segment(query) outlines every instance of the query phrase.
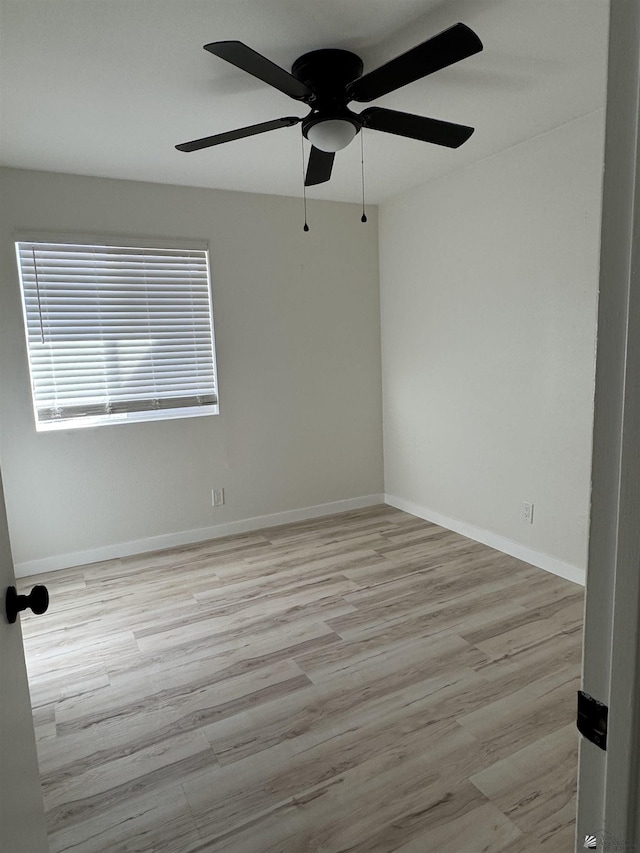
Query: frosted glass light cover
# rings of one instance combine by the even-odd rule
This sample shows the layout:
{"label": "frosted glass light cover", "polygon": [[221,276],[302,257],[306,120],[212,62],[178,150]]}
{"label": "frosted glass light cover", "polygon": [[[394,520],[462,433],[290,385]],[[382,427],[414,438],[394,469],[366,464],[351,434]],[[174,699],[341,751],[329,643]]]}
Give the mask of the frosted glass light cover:
{"label": "frosted glass light cover", "polygon": [[319,122],[311,126],[307,132],[307,136],[312,145],[318,149],[327,152],[335,152],[344,148],[352,141],[356,134],[356,126],[349,121],[342,119],[329,119]]}

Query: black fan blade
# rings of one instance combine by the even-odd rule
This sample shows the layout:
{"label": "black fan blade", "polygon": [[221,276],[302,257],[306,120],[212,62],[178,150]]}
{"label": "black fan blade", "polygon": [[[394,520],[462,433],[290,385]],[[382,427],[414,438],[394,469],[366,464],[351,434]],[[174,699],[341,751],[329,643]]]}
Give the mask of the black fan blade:
{"label": "black fan blade", "polygon": [[194,140],[181,144],[175,146],[178,151],[190,152],[258,134],[273,130],[282,127],[291,126],[302,121],[299,117],[290,116],[274,120],[257,124],[199,139]]}
{"label": "black fan blade", "polygon": [[309,158],[305,180],[305,186],[313,186],[328,181],[331,176],[335,153],[333,152],[326,152],[312,146]]}
{"label": "black fan blade", "polygon": [[279,66],[275,64],[240,41],[220,41],[204,45],[204,49],[219,57],[297,100],[307,100],[313,93],[309,87]]}
{"label": "black fan blade", "polygon": [[453,123],[382,108],[372,107],[363,111],[360,116],[364,126],[372,129],[452,148],[457,148],[465,142],[474,132],[474,128]]}
{"label": "black fan blade", "polygon": [[467,26],[460,22],[349,84],[347,90],[351,99],[360,102],[369,102],[483,50],[483,46],[478,36]]}

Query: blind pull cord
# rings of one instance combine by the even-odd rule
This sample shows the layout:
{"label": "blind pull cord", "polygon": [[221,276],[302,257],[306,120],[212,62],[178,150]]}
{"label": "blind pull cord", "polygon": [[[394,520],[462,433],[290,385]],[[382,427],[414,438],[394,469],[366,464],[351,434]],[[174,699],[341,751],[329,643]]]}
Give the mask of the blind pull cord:
{"label": "blind pull cord", "polygon": [[37,262],[36,261],[35,248],[32,246],[32,251],[36,289],[38,304],[38,314],[41,333],[41,343],[45,344],[41,303],[38,270]]}

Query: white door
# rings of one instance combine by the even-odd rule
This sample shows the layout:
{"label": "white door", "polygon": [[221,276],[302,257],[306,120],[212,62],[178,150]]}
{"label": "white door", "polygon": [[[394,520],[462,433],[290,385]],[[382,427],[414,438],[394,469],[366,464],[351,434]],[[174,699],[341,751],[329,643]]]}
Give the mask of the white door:
{"label": "white door", "polygon": [[611,0],[605,158],[593,459],[591,524],[587,586],[583,675],[583,690],[609,707],[607,751],[603,751],[584,739],[581,744],[578,792],[577,850],[585,849],[585,835],[596,835],[598,850],[640,850],[640,680],[640,172],[638,134],[640,102],[640,0]]}
{"label": "white door", "polygon": [[2,486],[0,475],[0,734],[0,850],[9,853],[46,853],[48,849],[31,708],[19,617],[13,625],[8,623],[5,613],[5,596],[7,587],[15,584]]}

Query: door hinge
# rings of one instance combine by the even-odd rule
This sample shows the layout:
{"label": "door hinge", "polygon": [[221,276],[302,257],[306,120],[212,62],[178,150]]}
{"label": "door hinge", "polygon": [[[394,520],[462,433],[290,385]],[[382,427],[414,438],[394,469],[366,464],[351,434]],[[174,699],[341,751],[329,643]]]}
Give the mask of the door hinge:
{"label": "door hinge", "polygon": [[577,727],[582,735],[597,746],[606,751],[608,715],[608,707],[585,692],[580,690],[578,694],[577,717]]}

